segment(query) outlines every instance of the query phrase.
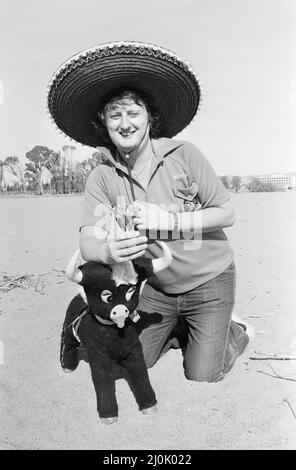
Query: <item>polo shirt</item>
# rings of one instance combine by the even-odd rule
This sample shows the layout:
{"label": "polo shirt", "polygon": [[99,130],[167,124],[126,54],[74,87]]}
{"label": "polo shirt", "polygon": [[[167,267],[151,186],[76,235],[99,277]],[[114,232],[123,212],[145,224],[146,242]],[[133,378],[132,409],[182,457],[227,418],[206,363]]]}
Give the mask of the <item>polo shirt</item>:
{"label": "polo shirt", "polygon": [[[109,232],[114,214],[125,210],[133,201],[133,193],[136,200],[157,204],[172,212],[196,211],[212,207],[218,207],[230,199],[230,195],[201,151],[191,143],[167,138],[151,139],[154,156],[150,171],[150,179],[146,191],[139,183],[133,173],[129,174],[127,167],[118,155],[113,156],[108,149],[100,147],[96,149],[103,155],[103,162],[91,172],[86,183],[81,226],[97,226]],[[207,282],[225,270],[233,260],[233,252],[223,230],[219,229],[205,233],[181,232],[146,232],[149,241],[145,256],[151,258],[161,257],[162,250],[154,239],[162,239],[168,244],[173,256],[172,262],[166,269],[152,276],[149,280],[150,284],[167,293],[177,294],[186,292]]]}

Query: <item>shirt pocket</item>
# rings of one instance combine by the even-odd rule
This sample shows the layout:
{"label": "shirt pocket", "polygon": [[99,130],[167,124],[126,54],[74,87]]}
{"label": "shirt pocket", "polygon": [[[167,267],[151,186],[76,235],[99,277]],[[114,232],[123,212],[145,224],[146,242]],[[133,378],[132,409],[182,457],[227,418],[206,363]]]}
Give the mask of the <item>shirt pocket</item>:
{"label": "shirt pocket", "polygon": [[198,187],[197,183],[193,182],[190,186],[186,187],[173,187],[173,191],[179,205],[183,211],[188,212],[199,210],[202,206],[198,197]]}

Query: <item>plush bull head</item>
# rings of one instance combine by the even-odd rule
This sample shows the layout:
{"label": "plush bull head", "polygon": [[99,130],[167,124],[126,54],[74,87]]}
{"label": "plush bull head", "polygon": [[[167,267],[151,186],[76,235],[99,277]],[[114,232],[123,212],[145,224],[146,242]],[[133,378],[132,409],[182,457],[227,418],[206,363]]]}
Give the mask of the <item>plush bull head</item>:
{"label": "plush bull head", "polygon": [[77,269],[76,264],[80,254],[78,250],[68,264],[66,271],[68,278],[82,286],[84,291],[86,301],[90,309],[90,313],[96,317],[101,323],[108,324],[112,324],[116,323],[120,329],[124,326],[126,318],[129,317],[136,322],[138,318],[134,313],[139,301],[139,296],[147,279],[153,274],[167,267],[171,261],[172,257],[171,253],[166,244],[162,242],[157,242],[162,248],[163,254],[160,258],[152,260],[143,257],[130,261],[113,265],[104,265],[97,262],[87,262],[81,265]]}

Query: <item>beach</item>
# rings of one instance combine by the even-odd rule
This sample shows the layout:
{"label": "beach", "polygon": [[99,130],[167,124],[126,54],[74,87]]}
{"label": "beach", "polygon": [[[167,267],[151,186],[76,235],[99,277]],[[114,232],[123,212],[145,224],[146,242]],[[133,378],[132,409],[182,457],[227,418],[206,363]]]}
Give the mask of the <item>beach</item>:
{"label": "beach", "polygon": [[296,360],[254,360],[249,357],[259,357],[258,351],[268,355],[296,356],[296,244],[296,191],[269,193],[242,193],[232,194],[236,217],[235,225],[225,231],[233,247],[237,272],[237,288],[235,313],[254,327],[255,336],[228,376],[219,383],[197,383],[186,380],[183,372],[181,350],[171,350],[148,372],[158,400],[158,414],[144,417],[138,410],[132,393],[124,380],[117,381],[116,385],[119,408],[119,421],[111,426],[102,426],[97,415],[95,394],[88,363],[81,361],[77,370],[71,374],[64,374],[59,363],[59,347],[62,324],[68,303],[77,292],[77,287],[65,278],[63,271],[78,245],[80,215],[83,196],[47,197],[0,197],[0,270],[2,276],[30,275],[25,284],[0,293],[0,339],[1,343],[0,386],[0,449],[92,449],[96,450],[143,449],[232,449],[296,449]]}

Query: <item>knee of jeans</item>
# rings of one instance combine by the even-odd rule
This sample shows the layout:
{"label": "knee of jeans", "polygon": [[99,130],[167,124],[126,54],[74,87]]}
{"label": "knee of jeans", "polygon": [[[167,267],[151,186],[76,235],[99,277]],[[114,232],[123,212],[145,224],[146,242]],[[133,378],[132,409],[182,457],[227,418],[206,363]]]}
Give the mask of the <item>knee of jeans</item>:
{"label": "knee of jeans", "polygon": [[145,360],[145,361],[147,369],[151,368],[155,363],[157,361],[154,361],[150,358],[146,359]]}
{"label": "knee of jeans", "polygon": [[224,379],[225,375],[222,371],[212,374],[206,374],[201,371],[185,371],[185,375],[188,380],[193,381],[199,382],[214,383],[219,382]]}
{"label": "knee of jeans", "polygon": [[143,350],[143,354],[145,363],[147,368],[148,369],[154,366],[157,361],[157,357],[154,353],[153,355],[150,350],[148,351]]}

